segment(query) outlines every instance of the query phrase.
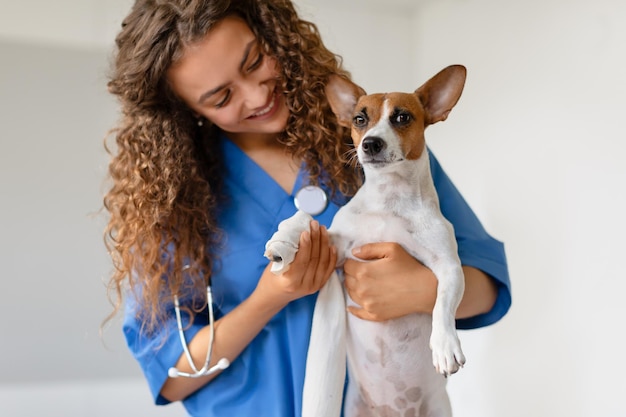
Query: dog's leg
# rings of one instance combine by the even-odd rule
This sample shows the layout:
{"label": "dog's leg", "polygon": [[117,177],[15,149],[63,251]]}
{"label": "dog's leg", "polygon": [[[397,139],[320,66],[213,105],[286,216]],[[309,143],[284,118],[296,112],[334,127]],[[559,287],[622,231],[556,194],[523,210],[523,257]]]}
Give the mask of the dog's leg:
{"label": "dog's leg", "polygon": [[340,417],[346,370],[346,312],[343,289],[337,272],[333,272],[327,283],[322,288],[318,295],[313,316],[311,333],[307,358],[303,394],[302,417]]}
{"label": "dog's leg", "polygon": [[455,319],[456,311],[464,292],[464,277],[460,262],[456,256],[456,259],[442,259],[431,267],[438,279],[437,297],[433,311],[432,332],[430,342],[433,358],[433,363],[438,373],[448,376],[458,371],[465,363],[465,359],[456,330]]}
{"label": "dog's leg", "polygon": [[[333,272],[326,284],[322,287],[318,294],[313,315],[311,333],[307,358],[303,394],[302,417],[340,417],[346,369],[346,312],[343,289],[337,272]],[[277,231],[266,244],[265,256],[273,262],[271,271],[279,274],[287,271],[297,252],[301,233],[309,228],[311,216],[299,210],[295,215],[281,222]]]}
{"label": "dog's leg", "polygon": [[279,274],[287,271],[293,261],[298,250],[300,236],[303,231],[309,230],[312,217],[308,214],[302,211],[298,211],[291,217],[284,220],[279,224],[278,229],[266,244],[264,256],[273,262],[271,269],[274,274]]}

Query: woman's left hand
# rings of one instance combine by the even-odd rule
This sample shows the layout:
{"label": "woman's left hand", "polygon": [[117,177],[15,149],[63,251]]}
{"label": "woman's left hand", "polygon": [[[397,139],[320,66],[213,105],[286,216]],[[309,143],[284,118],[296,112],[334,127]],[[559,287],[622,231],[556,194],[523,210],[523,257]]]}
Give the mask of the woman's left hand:
{"label": "woman's left hand", "polygon": [[366,262],[350,259],[346,260],[344,266],[345,287],[352,300],[362,307],[348,307],[349,311],[356,316],[365,320],[382,321],[402,316],[411,313],[432,313],[436,298],[437,280],[432,271],[414,258],[398,244],[385,242],[367,244],[353,251],[354,256]]}

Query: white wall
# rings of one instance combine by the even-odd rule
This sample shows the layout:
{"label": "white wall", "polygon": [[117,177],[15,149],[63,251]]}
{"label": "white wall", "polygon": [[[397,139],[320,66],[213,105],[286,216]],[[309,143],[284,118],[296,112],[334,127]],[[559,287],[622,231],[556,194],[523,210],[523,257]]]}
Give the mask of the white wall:
{"label": "white wall", "polygon": [[57,0],[53,1],[39,0],[0,0],[0,38],[7,40],[25,41],[47,45],[62,45],[68,47],[93,49],[109,47],[119,28],[121,20],[133,4],[133,0]]}
{"label": "white wall", "polygon": [[[532,0],[522,3],[493,0],[438,0],[375,2],[300,0],[302,13],[318,23],[329,46],[342,55],[357,81],[369,91],[410,90],[448,64],[460,63],[469,67],[468,81],[462,99],[446,123],[429,128],[427,137],[438,158],[492,233],[506,243],[513,283],[513,308],[504,320],[490,328],[461,333],[469,364],[449,381],[456,417],[624,415],[617,400],[624,391],[622,349],[625,339],[618,327],[626,312],[621,296],[626,287],[618,263],[625,245],[619,240],[625,231],[623,190],[626,178],[623,128],[618,123],[625,109],[622,99],[625,89],[626,4],[620,1]],[[105,92],[105,72],[112,39],[131,0],[26,0],[19,2],[0,0],[0,127],[0,261],[2,265],[0,320],[0,416],[35,416],[134,415],[181,415],[179,406],[154,409],[138,369],[123,346],[117,323],[105,333],[106,348],[97,335],[100,320],[109,312],[102,283],[110,269],[101,241],[102,217],[91,215],[100,208],[106,160],[102,147],[102,135],[115,119],[115,104]]]}
{"label": "white wall", "polygon": [[[118,319],[102,339],[99,334],[100,323],[112,309],[106,300],[104,283],[111,269],[102,238],[104,218],[100,212],[107,161],[102,140],[116,117],[116,105],[106,92],[106,73],[112,36],[119,26],[121,15],[115,15],[115,24],[107,24],[107,16],[112,16],[115,4],[110,2],[110,13],[99,14],[107,2],[66,1],[56,2],[26,0],[18,2],[0,0],[0,152],[0,262],[2,266],[0,318],[0,415],[10,417],[45,416],[64,417],[106,415],[157,415],[137,366],[124,347]],[[180,405],[159,412],[181,415]]]}
{"label": "white wall", "polygon": [[416,28],[419,73],[427,75],[452,62],[464,63],[469,69],[466,91],[446,123],[432,128],[429,142],[492,233],[506,242],[513,285],[513,307],[508,316],[493,328],[463,334],[469,360],[466,370],[451,379],[452,392],[458,417],[483,416],[626,416],[621,400],[626,390],[626,364],[620,357],[626,341],[624,331],[626,281],[623,269],[626,202],[626,134],[623,126],[626,90],[626,4],[622,1],[532,0],[521,2],[490,0],[441,0],[427,2],[420,8]]}

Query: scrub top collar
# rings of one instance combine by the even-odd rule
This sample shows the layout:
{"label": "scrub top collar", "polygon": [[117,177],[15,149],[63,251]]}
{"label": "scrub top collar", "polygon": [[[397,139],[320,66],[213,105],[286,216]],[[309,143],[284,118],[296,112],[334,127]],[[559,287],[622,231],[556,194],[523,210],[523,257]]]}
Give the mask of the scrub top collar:
{"label": "scrub top collar", "polygon": [[[256,198],[262,207],[267,207],[269,211],[275,213],[279,211],[284,204],[284,200],[289,198],[293,199],[296,192],[306,184],[308,175],[304,162],[301,165],[297,177],[295,181],[292,193],[287,193],[274,179],[243,151],[224,134],[221,137],[223,155],[225,163],[225,179],[229,179],[243,189],[243,191]],[[284,198],[276,198],[276,196],[283,196]]]}

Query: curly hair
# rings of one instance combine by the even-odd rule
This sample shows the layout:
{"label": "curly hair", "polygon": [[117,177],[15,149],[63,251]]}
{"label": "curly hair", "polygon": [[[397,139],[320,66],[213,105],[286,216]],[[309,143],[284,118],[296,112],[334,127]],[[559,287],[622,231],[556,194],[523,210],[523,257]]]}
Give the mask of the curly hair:
{"label": "curly hair", "polygon": [[220,243],[220,232],[215,215],[221,197],[220,176],[222,169],[215,138],[219,133],[216,127],[209,124],[199,127],[193,114],[173,92],[166,79],[167,70],[180,59],[186,47],[204,38],[217,22],[229,15],[238,15],[246,21],[265,52],[277,60],[281,69],[280,81],[290,113],[287,127],[279,139],[290,153],[305,162],[312,183],[325,183],[335,193],[352,196],[362,181],[361,173],[351,162],[349,156],[353,146],[347,130],[339,126],[324,95],[324,87],[331,74],[350,77],[341,65],[341,58],[325,48],[315,24],[299,18],[290,0],[137,0],[116,39],[116,52],[108,88],[121,102],[120,122],[109,134],[115,138],[115,147],[104,145],[113,158],[108,169],[112,185],[103,200],[110,217],[105,233],[105,242],[113,260],[114,270],[109,282],[109,295],[114,307],[111,317],[120,309],[125,289],[130,287],[138,299],[144,329],[154,329],[165,317],[165,305],[170,305],[173,295],[191,297],[193,305],[207,306],[201,290],[207,284],[214,259],[212,252]]}

